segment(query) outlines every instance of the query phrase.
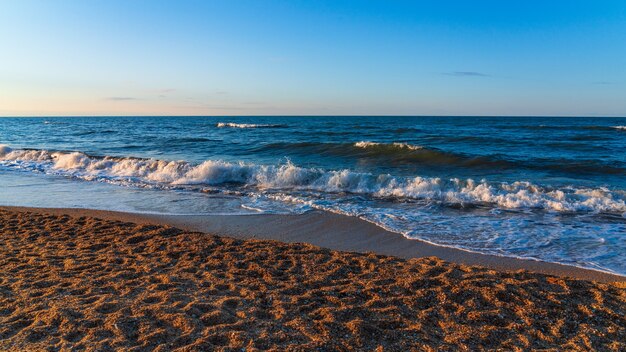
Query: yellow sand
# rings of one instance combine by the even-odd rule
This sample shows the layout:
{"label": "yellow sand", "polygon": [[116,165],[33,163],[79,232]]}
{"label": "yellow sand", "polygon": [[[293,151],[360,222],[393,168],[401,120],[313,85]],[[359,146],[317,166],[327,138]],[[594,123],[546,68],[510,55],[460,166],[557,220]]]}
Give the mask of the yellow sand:
{"label": "yellow sand", "polygon": [[525,272],[498,272],[484,268],[452,264],[433,258],[407,260],[386,256],[333,251],[304,244],[288,244],[274,241],[240,240],[184,231],[165,226],[142,225],[83,217],[75,217],[0,210],[0,350],[184,350],[380,350],[385,351],[502,349],[507,350],[550,349],[626,351],[626,290],[623,283],[605,284]]}

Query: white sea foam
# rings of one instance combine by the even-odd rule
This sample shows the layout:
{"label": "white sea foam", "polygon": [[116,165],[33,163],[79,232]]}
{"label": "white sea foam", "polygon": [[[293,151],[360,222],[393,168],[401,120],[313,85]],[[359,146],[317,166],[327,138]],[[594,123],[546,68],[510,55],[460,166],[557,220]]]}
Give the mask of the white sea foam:
{"label": "white sea foam", "polygon": [[354,145],[357,147],[362,148],[366,148],[380,145],[380,143],[375,142],[363,141],[359,141],[361,142],[356,142]]}
{"label": "white sea foam", "polygon": [[395,147],[401,149],[418,150],[423,149],[423,147],[418,145],[413,145],[406,143],[401,143],[397,142],[388,144],[386,143],[382,143],[366,141],[355,142],[354,146],[360,148],[364,148],[381,147],[390,146]]}
{"label": "white sea foam", "polygon": [[215,125],[219,128],[224,128],[228,127],[233,128],[269,128],[282,127],[282,125],[274,124],[252,124],[240,123],[224,122],[220,122]]}
{"label": "white sea foam", "polygon": [[240,162],[235,163],[218,160],[208,160],[197,165],[184,161],[170,161],[150,159],[103,157],[94,157],[78,152],[54,152],[43,150],[14,149],[0,144],[0,165],[84,179],[147,186],[164,187],[196,185],[217,185],[234,184],[264,192],[280,191],[284,193],[307,191],[330,193],[345,192],[377,198],[416,199],[456,205],[481,204],[510,209],[521,209],[534,208],[562,212],[601,212],[626,213],[626,197],[623,192],[599,188],[563,188],[557,189],[539,186],[528,182],[492,183],[485,181],[415,177],[397,177],[389,175],[376,175],[345,170],[328,170],[298,167],[290,162],[279,165],[260,165]]}
{"label": "white sea foam", "polygon": [[612,128],[620,130],[626,130],[626,126],[612,126]]}

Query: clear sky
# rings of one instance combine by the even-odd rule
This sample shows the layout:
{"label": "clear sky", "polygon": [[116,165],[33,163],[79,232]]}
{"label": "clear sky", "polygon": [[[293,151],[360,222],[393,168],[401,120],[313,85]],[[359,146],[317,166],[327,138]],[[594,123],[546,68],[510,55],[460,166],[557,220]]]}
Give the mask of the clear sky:
{"label": "clear sky", "polygon": [[96,0],[0,0],[0,116],[39,115],[360,115],[553,115],[626,116],[626,1],[556,1],[417,1],[370,1],[224,0],[220,1]]}

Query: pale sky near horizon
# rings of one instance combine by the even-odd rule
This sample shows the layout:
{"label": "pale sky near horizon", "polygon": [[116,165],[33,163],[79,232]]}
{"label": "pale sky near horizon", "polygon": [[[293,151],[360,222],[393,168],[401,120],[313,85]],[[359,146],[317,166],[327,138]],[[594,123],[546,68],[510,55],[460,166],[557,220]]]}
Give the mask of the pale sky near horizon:
{"label": "pale sky near horizon", "polygon": [[32,0],[0,0],[0,116],[113,115],[530,115],[626,116],[626,1],[340,1],[264,1]]}

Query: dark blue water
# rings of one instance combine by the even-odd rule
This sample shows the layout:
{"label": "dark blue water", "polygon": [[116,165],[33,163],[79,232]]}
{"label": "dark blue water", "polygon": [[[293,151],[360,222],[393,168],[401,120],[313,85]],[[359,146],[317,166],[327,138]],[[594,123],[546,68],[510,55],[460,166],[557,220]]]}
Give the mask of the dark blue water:
{"label": "dark blue water", "polygon": [[135,117],[73,118],[0,118],[0,123],[0,178],[0,202],[6,204],[71,206],[169,213],[284,213],[323,209],[360,217],[409,237],[480,252],[548,260],[626,274],[626,118],[398,117]]}

